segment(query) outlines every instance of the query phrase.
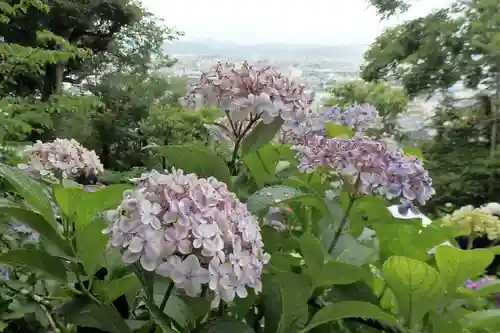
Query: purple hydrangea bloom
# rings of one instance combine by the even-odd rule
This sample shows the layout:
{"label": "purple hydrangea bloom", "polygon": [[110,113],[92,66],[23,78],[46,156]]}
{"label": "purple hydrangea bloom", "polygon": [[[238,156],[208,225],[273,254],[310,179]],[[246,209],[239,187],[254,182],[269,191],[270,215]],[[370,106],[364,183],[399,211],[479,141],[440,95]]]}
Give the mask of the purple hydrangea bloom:
{"label": "purple hydrangea bloom", "polygon": [[416,200],[421,204],[425,203],[435,192],[432,186],[432,181],[422,164],[420,159],[414,156],[406,156],[402,150],[389,147],[385,142],[373,139],[363,135],[359,134],[351,138],[326,138],[322,136],[314,136],[309,138],[305,144],[294,146],[300,161],[299,167],[302,171],[309,172],[319,167],[327,167],[334,170],[342,177],[343,181],[354,184],[359,194],[379,194],[391,199],[399,197],[411,202]]}
{"label": "purple hydrangea bloom", "polygon": [[355,131],[360,132],[368,128],[376,126],[380,121],[380,117],[375,107],[369,104],[361,104],[348,107],[343,110],[338,106],[336,106],[329,108],[324,108],[319,111],[319,115],[324,121],[335,122],[345,126],[348,126],[354,129]]}
{"label": "purple hydrangea bloom", "polygon": [[270,67],[258,68],[245,62],[239,66],[229,63],[219,63],[208,72],[202,74],[199,83],[193,86],[190,92],[183,100],[189,105],[195,106],[200,105],[216,105],[229,113],[230,119],[234,122],[255,121],[260,118],[264,123],[271,123],[275,117],[280,117],[286,121],[298,119],[303,120],[310,112],[313,95],[305,91],[305,86],[297,81],[287,77]]}
{"label": "purple hydrangea bloom", "polygon": [[264,266],[270,259],[268,254],[264,253],[259,224],[254,216],[250,214],[245,204],[241,203],[227,188],[226,184],[220,182],[213,178],[199,178],[194,174],[184,174],[182,170],[173,169],[171,173],[164,174],[154,171],[142,175],[136,182],[137,186],[134,190],[125,192],[123,201],[117,209],[107,213],[112,224],[103,232],[110,233],[109,246],[121,249],[123,261],[128,264],[139,262],[144,269],[172,279],[178,288],[183,289],[188,296],[197,297],[205,284],[213,291],[215,304],[222,300],[228,302],[233,300],[235,296],[246,297],[246,288],[251,288],[258,292],[262,289],[260,277]]}

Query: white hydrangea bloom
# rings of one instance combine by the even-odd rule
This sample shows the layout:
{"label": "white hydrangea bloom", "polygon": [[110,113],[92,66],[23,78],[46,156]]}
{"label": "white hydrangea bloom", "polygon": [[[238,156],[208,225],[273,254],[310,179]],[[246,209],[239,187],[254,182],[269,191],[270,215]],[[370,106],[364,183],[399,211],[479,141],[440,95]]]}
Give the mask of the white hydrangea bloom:
{"label": "white hydrangea bloom", "polygon": [[68,178],[75,177],[81,174],[90,175],[90,174],[99,175],[105,170],[94,150],[90,151],[83,147],[75,139],[60,139],[58,138],[51,142],[44,142],[38,141],[33,145],[27,146],[22,154],[28,159],[27,164],[20,164],[19,168],[30,171],[37,171],[42,176],[53,173],[64,178]]}
{"label": "white hydrangea bloom", "polygon": [[264,251],[258,223],[255,217],[250,214],[245,204],[241,203],[227,188],[226,184],[220,182],[213,178],[199,178],[194,174],[184,174],[182,170],[172,169],[171,173],[164,174],[154,171],[142,175],[136,182],[136,188],[131,191],[126,191],[122,202],[116,210],[108,212],[111,225],[103,232],[111,234],[109,245],[121,249],[124,262],[129,264],[139,262],[143,269],[171,278],[178,288],[183,289],[188,296],[197,297],[205,285],[214,292],[214,304],[222,300],[228,302],[233,300],[235,296],[246,297],[248,287],[258,292],[262,289],[260,277],[264,266],[271,258]]}

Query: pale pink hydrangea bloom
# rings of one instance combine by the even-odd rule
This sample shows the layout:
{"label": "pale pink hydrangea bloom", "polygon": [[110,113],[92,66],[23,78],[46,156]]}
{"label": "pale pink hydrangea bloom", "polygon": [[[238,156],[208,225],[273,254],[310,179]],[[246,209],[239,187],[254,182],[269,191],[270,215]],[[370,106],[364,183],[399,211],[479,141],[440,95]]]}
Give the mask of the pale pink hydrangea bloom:
{"label": "pale pink hydrangea bloom", "polygon": [[89,174],[99,175],[104,171],[103,166],[94,150],[90,151],[83,147],[75,139],[60,139],[58,138],[51,142],[45,142],[38,141],[33,145],[27,146],[23,154],[28,159],[27,164],[20,164],[19,167],[24,170],[31,171],[37,171],[43,176],[52,173],[63,178],[68,178],[75,177],[82,174],[91,175]]}
{"label": "pale pink hydrangea bloom", "polygon": [[172,279],[178,288],[183,289],[187,295],[194,297],[200,295],[203,286],[207,285],[214,294],[214,305],[221,300],[228,302],[233,300],[236,295],[243,298],[247,296],[247,288],[251,288],[258,292],[262,289],[260,277],[264,266],[271,258],[264,252],[258,221],[249,212],[245,204],[241,203],[227,188],[226,184],[220,182],[213,178],[199,178],[194,174],[184,174],[182,170],[172,169],[171,173],[164,174],[154,171],[144,174],[140,178],[135,180],[137,185],[134,190],[125,192],[123,200],[119,207],[108,214],[111,224],[105,231],[111,235],[109,245],[121,249],[124,262],[128,264],[139,262],[144,269]]}
{"label": "pale pink hydrangea bloom", "polygon": [[[245,62],[239,66],[229,63],[220,63],[213,67],[211,71],[202,74],[200,80],[183,100],[188,105],[197,107],[204,106],[218,106],[227,113],[231,123],[230,128],[234,135],[239,136],[244,135],[251,126],[259,121],[266,123],[272,122],[276,117],[280,117],[285,121],[303,120],[310,114],[313,94],[306,92],[305,86],[296,80],[290,79],[271,67],[258,68]],[[240,126],[245,122],[245,126]]]}

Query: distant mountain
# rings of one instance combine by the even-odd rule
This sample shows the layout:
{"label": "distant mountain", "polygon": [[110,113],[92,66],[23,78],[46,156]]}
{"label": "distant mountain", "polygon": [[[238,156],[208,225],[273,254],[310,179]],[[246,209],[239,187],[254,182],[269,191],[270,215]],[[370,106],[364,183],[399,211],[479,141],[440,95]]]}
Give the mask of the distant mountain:
{"label": "distant mountain", "polygon": [[261,58],[278,58],[282,59],[287,58],[330,59],[345,60],[358,62],[362,60],[362,56],[367,47],[363,45],[346,45],[332,46],[310,45],[297,45],[274,43],[268,43],[252,45],[244,45],[228,42],[224,42],[208,40],[192,41],[180,41],[165,43],[165,50],[171,54],[190,54],[200,56],[220,56],[224,57],[245,58],[255,56]]}

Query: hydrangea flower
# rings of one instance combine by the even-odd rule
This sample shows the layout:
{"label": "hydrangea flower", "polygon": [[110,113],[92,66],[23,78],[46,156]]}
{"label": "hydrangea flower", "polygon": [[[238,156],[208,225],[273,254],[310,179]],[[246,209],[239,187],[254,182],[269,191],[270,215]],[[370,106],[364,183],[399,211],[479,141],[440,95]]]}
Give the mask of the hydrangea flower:
{"label": "hydrangea flower", "polygon": [[238,66],[231,63],[219,63],[208,72],[202,74],[199,83],[193,86],[189,93],[183,100],[187,104],[193,106],[203,106],[207,105],[218,106],[227,112],[234,126],[233,131],[239,127],[239,122],[248,121],[252,124],[261,119],[264,123],[271,123],[277,116],[286,121],[293,120],[303,120],[310,112],[310,107],[312,103],[313,95],[305,91],[305,86],[294,80],[290,79],[271,67],[258,68],[245,62]]}
{"label": "hydrangea flower", "polygon": [[302,121],[286,121],[282,129],[283,143],[288,143],[294,145],[306,144],[309,139],[315,135],[322,136],[327,136],[326,123],[336,123],[353,128],[357,132],[361,132],[369,128],[376,128],[380,123],[380,117],[377,110],[372,106],[368,104],[363,104],[345,108],[343,111],[338,105],[330,108],[321,108],[317,113],[312,113]]}
{"label": "hydrangea flower", "polygon": [[391,199],[399,197],[424,204],[435,192],[432,186],[432,181],[422,164],[420,159],[414,156],[406,156],[401,149],[393,149],[384,142],[360,134],[350,138],[327,138],[317,135],[309,138],[305,144],[294,146],[300,161],[299,168],[305,172],[309,172],[319,167],[326,167],[338,173],[344,182],[348,182],[356,186],[357,194],[379,194]]}
{"label": "hydrangea flower", "polygon": [[245,297],[249,287],[258,292],[262,289],[260,277],[264,266],[271,258],[264,251],[258,223],[255,217],[250,214],[245,204],[241,203],[227,188],[226,184],[220,182],[213,178],[199,178],[194,174],[184,174],[182,170],[172,169],[171,173],[164,174],[154,171],[142,175],[136,182],[136,188],[130,191],[126,191],[122,202],[116,210],[107,213],[111,223],[104,232],[110,234],[109,246],[121,249],[123,261],[129,264],[138,262],[144,269],[169,278],[189,296],[196,297],[201,293],[203,286],[207,286],[215,295],[213,302],[217,303],[221,300],[228,302],[233,300],[235,296]]}
{"label": "hydrangea flower", "polygon": [[481,207],[483,208],[475,208],[471,205],[467,205],[442,218],[442,226],[448,226],[456,228],[460,231],[460,234],[464,235],[487,236],[489,240],[494,240],[500,237],[500,218],[490,213],[489,208]]}
{"label": "hydrangea flower", "polygon": [[[472,280],[467,280],[465,283],[465,287],[473,290],[478,289],[489,284],[493,282],[498,281],[498,278],[491,276],[485,276],[476,281]],[[496,308],[500,307],[500,293],[493,293],[490,295],[495,302]]]}
{"label": "hydrangea flower", "polygon": [[52,142],[45,142],[38,141],[33,145],[26,147],[23,154],[28,160],[27,164],[20,164],[19,167],[25,170],[38,172],[43,176],[53,172],[59,177],[66,178],[76,177],[82,174],[93,174],[97,175],[103,172],[103,166],[100,161],[94,150],[90,151],[83,147],[75,139],[61,139],[57,138]]}
{"label": "hydrangea flower", "polygon": [[335,122],[345,126],[348,126],[354,129],[355,131],[360,132],[369,128],[377,127],[380,123],[381,119],[377,110],[375,107],[369,104],[358,104],[342,109],[338,105],[330,108],[323,108],[318,112],[325,121]]}

